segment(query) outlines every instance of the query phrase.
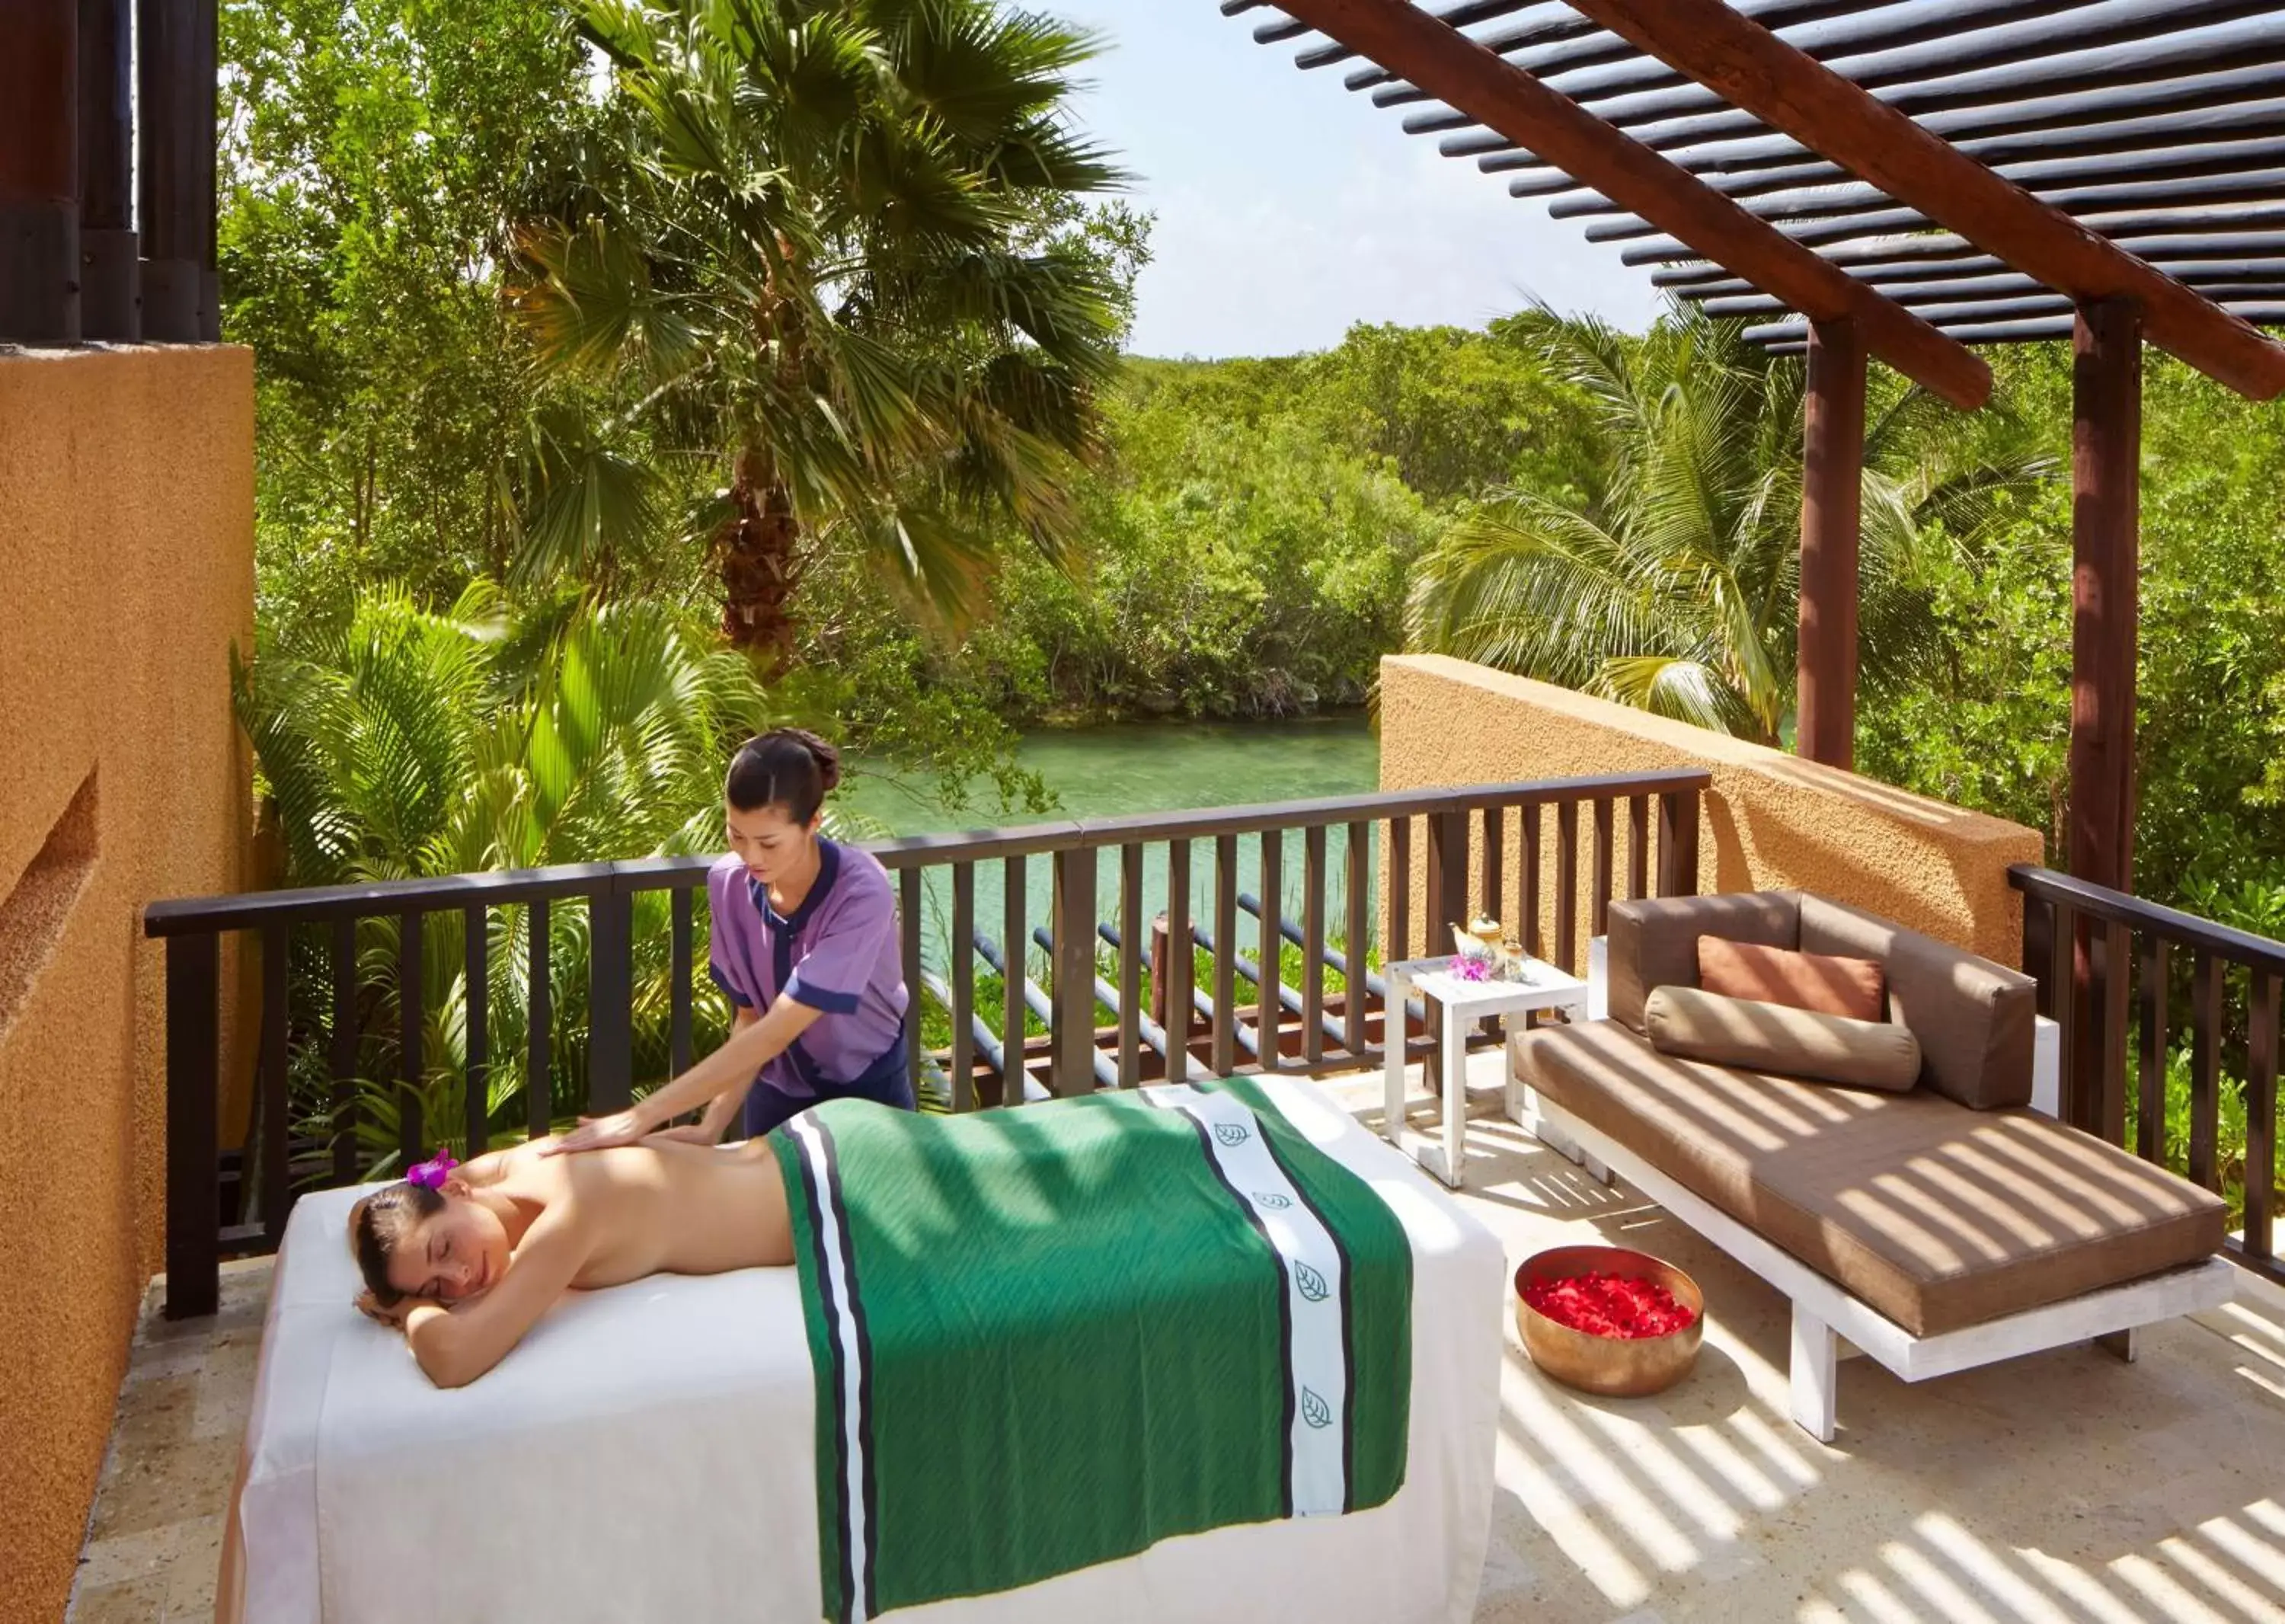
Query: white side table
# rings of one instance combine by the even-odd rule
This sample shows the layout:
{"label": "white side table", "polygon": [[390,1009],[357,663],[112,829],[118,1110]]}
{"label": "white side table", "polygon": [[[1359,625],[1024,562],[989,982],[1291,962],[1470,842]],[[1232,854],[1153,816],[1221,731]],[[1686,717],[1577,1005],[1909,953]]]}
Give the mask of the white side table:
{"label": "white side table", "polygon": [[[1385,1138],[1401,1149],[1409,1149],[1421,1164],[1453,1189],[1464,1185],[1466,1032],[1484,1016],[1512,1016],[1545,1009],[1564,1009],[1574,1022],[1587,1018],[1589,983],[1536,959],[1525,959],[1517,978],[1469,981],[1452,974],[1449,954],[1385,965],[1386,1031],[1394,1040],[1385,1040]],[[1414,994],[1435,1000],[1442,1008],[1441,1143],[1424,1139],[1407,1144],[1404,1110],[1404,1001]]]}

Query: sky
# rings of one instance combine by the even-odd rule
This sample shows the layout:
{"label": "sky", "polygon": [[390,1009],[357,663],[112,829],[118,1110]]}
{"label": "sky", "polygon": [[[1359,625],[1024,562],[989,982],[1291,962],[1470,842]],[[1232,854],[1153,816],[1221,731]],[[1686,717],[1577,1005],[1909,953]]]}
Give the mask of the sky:
{"label": "sky", "polygon": [[1657,306],[1647,271],[1621,266],[1617,247],[1585,243],[1581,223],[1550,220],[1541,201],[1509,199],[1503,179],[1437,153],[1435,137],[1404,135],[1401,111],[1373,108],[1369,95],[1345,90],[1340,67],[1304,73],[1292,66],[1294,45],[1259,46],[1250,37],[1260,13],[1224,18],[1214,0],[1032,0],[1032,4],[1111,40],[1075,109],[1091,134],[1117,151],[1136,178],[1128,201],[1156,215],[1152,262],[1139,281],[1134,352],[1154,357],[1273,356],[1330,348],[1356,322],[1478,326],[1540,298],[1563,311],[1597,314],[1635,331],[1647,326]]}

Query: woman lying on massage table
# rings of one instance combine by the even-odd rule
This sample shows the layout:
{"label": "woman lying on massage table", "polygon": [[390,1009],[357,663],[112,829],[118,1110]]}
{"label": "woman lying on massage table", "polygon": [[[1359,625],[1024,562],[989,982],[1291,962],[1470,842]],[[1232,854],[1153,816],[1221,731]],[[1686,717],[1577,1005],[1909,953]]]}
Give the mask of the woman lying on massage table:
{"label": "woman lying on massage table", "polygon": [[465,1385],[497,1365],[566,1290],[608,1288],[657,1273],[703,1274],[792,1263],[792,1243],[782,1174],[767,1141],[758,1138],[721,1149],[656,1137],[641,1143],[568,1157],[544,1155],[545,1140],[482,1157],[461,1166],[440,1160],[357,1203],[349,1218],[349,1242],[367,1285],[357,1304],[371,1317],[402,1328],[420,1369],[439,1387]]}

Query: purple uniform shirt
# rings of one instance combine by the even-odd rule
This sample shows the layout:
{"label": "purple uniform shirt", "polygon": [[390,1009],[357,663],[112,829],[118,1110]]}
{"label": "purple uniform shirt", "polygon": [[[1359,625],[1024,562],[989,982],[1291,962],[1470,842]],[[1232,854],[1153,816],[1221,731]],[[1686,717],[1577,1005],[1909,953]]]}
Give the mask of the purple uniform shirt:
{"label": "purple uniform shirt", "polygon": [[778,915],[739,856],[727,854],[709,870],[708,892],[711,915],[710,973],[734,1004],[766,1013],[781,994],[822,1014],[793,1045],[763,1067],[759,1081],[792,1098],[811,1099],[864,1077],[899,1046],[908,1000],[902,971],[894,890],[887,872],[872,855],[820,837],[821,868],[807,896],[789,917]]}

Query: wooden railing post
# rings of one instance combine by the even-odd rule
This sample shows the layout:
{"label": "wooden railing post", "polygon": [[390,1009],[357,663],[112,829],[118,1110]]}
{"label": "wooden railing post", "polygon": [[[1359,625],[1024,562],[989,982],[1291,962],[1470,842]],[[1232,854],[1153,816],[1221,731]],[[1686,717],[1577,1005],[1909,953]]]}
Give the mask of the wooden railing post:
{"label": "wooden railing post", "polygon": [[624,1110],[632,1099],[632,898],[616,884],[608,883],[589,897],[591,938],[587,1096],[590,1111],[600,1113]]}
{"label": "wooden railing post", "polygon": [[1659,797],[1659,852],[1657,893],[1661,898],[1696,895],[1699,889],[1699,791],[1685,790],[1661,794]]}
{"label": "wooden railing post", "polygon": [[[1050,1088],[1059,1096],[1086,1094],[1095,1088],[1095,945],[1096,922],[1096,853],[1093,847],[1056,851],[1053,863],[1052,934],[1054,941]],[[1012,944],[1009,949],[1011,972],[1019,946]]]}
{"label": "wooden railing post", "polygon": [[213,932],[169,938],[165,955],[166,1067],[168,1100],[166,1203],[167,1318],[176,1320],[214,1314],[218,1306],[219,1236],[217,1193],[219,969],[218,938]]}

